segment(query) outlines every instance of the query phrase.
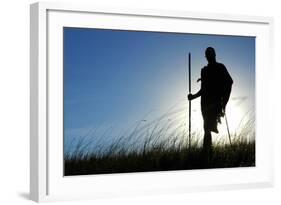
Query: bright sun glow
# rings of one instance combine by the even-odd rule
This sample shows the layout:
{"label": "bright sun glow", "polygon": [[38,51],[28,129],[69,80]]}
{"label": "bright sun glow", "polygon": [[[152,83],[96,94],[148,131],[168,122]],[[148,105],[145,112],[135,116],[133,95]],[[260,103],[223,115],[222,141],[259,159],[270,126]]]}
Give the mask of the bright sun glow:
{"label": "bright sun glow", "polygon": [[[235,137],[235,135],[240,133],[248,122],[249,121],[249,117],[246,112],[241,105],[241,103],[239,107],[235,101],[230,99],[227,106],[226,115],[227,120],[230,134],[233,140]],[[192,128],[192,133],[197,133],[193,136],[195,136],[201,140],[203,139],[204,132],[203,131],[203,122],[200,105],[200,101],[192,101],[192,114],[191,118]],[[218,124],[218,128],[219,132],[218,134],[212,133],[212,138],[214,143],[217,142],[229,143],[228,133],[227,129],[226,120],[224,116],[221,120],[221,124]],[[172,118],[177,119],[178,124],[184,124],[181,122],[186,122],[181,130],[188,133],[188,106],[186,103],[185,106],[183,101],[181,107],[183,107],[182,112],[177,113],[176,116],[172,116]]]}
{"label": "bright sun glow", "polygon": [[220,133],[216,135],[214,135],[214,140],[222,140],[224,141],[226,136],[228,135],[227,129],[226,120],[227,119],[228,124],[230,133],[233,137],[233,135],[241,130],[243,126],[243,121],[245,120],[244,116],[245,114],[241,108],[241,107],[236,106],[234,103],[230,102],[229,101],[226,112],[226,118],[222,118],[221,119],[221,124],[218,125],[218,129]]}

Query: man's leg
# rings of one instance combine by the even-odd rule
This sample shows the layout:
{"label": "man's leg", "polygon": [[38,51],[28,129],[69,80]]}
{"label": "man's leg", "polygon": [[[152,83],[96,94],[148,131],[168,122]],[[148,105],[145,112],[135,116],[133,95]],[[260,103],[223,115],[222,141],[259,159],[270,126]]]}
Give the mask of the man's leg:
{"label": "man's leg", "polygon": [[205,130],[204,133],[203,148],[203,149],[208,150],[210,150],[212,146],[212,139],[211,132],[209,130]]}
{"label": "man's leg", "polygon": [[204,133],[203,146],[203,152],[204,164],[207,168],[208,166],[209,168],[210,164],[212,157],[212,138],[211,133],[208,129],[204,129]]}

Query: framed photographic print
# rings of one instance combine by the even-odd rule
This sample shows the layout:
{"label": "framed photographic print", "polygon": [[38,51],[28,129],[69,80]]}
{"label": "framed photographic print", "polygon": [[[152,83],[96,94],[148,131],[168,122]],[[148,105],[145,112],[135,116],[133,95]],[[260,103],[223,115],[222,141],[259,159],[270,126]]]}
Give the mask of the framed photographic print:
{"label": "framed photographic print", "polygon": [[166,11],[123,9],[119,8],[97,8],[91,5],[50,3],[37,3],[31,5],[31,146],[30,158],[31,162],[30,198],[36,201],[45,201],[120,196],[154,193],[168,193],[220,189],[243,188],[273,186],[273,170],[272,155],[273,135],[270,127],[271,111],[269,97],[271,64],[272,60],[272,19],[268,17],[260,17],[197,13],[180,11]]}

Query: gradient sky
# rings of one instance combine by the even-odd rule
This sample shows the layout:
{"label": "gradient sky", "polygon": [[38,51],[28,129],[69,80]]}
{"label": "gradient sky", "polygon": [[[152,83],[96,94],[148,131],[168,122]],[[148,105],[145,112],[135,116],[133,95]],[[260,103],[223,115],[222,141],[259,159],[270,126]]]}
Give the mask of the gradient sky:
{"label": "gradient sky", "polygon": [[[153,120],[172,109],[179,110],[182,115],[182,119],[186,119],[187,101],[186,97],[188,89],[187,85],[188,53],[191,52],[192,58],[192,92],[197,92],[201,84],[196,82],[200,75],[200,71],[207,63],[204,54],[206,47],[211,46],[215,48],[217,56],[217,61],[223,63],[227,68],[234,81],[230,104],[241,107],[242,114],[254,109],[255,91],[255,37],[249,37],[170,33],[131,31],[108,30],[81,28],[64,28],[64,138],[67,142],[74,137],[83,135],[93,128],[101,127],[105,129],[110,126],[114,127],[114,132],[118,132],[123,129],[142,119]],[[200,99],[193,101],[193,119],[198,121],[201,117],[199,104]],[[196,126],[201,127],[200,122]]]}

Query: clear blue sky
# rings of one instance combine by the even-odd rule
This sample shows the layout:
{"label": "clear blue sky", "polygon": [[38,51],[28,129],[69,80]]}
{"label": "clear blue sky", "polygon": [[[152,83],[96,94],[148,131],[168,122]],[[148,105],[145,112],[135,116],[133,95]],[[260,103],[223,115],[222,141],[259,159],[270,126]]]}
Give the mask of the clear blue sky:
{"label": "clear blue sky", "polygon": [[[187,105],[186,97],[188,89],[187,75],[188,53],[192,53],[192,92],[196,92],[201,86],[196,81],[200,76],[200,70],[207,62],[204,56],[205,49],[209,46],[215,47],[217,55],[217,61],[223,63],[227,68],[234,80],[233,91],[231,96],[233,100],[246,99],[243,110],[244,112],[254,107],[255,89],[255,37],[249,37],[206,35],[132,31],[125,31],[75,28],[64,28],[64,135],[66,141],[76,136],[81,135],[94,127],[103,127],[114,126],[116,132],[145,117],[153,119],[166,112],[173,104],[182,108]],[[199,107],[195,106],[194,111],[201,118]]]}

